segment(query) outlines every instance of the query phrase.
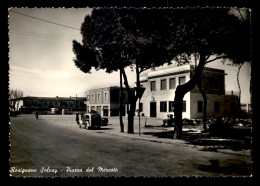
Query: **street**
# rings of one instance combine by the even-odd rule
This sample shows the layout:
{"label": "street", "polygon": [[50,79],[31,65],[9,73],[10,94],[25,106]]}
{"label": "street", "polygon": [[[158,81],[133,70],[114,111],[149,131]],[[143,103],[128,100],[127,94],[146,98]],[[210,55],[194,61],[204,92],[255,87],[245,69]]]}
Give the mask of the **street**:
{"label": "street", "polygon": [[[118,127],[112,128],[116,125],[119,125],[118,118],[109,118],[109,126],[99,130],[92,130],[80,129],[76,124],[74,115],[40,115],[38,121],[32,114],[9,118],[11,119],[10,129],[10,173],[12,176],[55,177],[71,177],[90,176],[99,177],[103,176],[148,177],[169,177],[192,176],[251,176],[251,160],[249,155],[233,154],[209,151],[202,151],[197,148],[179,143],[167,143],[130,137],[126,132],[122,135],[117,135],[114,130],[118,130]],[[134,133],[138,133],[137,129]],[[139,124],[135,123],[136,127]]]}

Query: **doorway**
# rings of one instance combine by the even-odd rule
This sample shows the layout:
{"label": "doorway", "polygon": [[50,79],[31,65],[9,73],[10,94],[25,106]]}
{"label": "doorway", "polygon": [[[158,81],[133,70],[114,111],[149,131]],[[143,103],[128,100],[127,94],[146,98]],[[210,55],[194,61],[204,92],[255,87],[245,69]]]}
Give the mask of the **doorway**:
{"label": "doorway", "polygon": [[150,117],[156,117],[156,102],[150,102]]}
{"label": "doorway", "polygon": [[101,106],[97,106],[97,111],[101,116]]}
{"label": "doorway", "polygon": [[108,116],[108,106],[103,106],[103,116]]}

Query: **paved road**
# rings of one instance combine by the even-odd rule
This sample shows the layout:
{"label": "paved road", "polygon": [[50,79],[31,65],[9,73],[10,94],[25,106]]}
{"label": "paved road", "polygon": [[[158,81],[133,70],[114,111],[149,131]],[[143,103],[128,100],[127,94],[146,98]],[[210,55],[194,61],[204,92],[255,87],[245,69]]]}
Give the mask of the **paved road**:
{"label": "paved road", "polygon": [[137,177],[142,176],[146,177],[155,176],[163,177],[188,176],[239,176],[243,175],[248,176],[251,174],[250,156],[238,154],[228,154],[216,152],[209,152],[201,151],[196,148],[184,145],[180,143],[173,144],[161,143],[116,135],[112,133],[105,133],[110,129],[96,131],[80,129],[76,126],[74,117],[70,116],[40,116],[40,120],[36,120],[33,115],[24,115],[11,118],[10,133],[11,131],[10,139],[11,143],[10,152],[10,168],[12,176],[49,176],[53,177],[96,176],[130,176]]}

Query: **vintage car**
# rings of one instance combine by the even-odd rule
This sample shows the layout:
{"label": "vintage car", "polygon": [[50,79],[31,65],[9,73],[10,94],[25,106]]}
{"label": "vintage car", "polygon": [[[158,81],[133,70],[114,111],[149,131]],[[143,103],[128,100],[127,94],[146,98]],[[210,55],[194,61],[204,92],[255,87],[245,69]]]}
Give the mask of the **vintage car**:
{"label": "vintage car", "polygon": [[79,123],[79,127],[81,128],[85,127],[83,128],[90,129],[98,129],[102,126],[106,126],[108,123],[108,118],[102,118],[99,113],[95,111],[91,111],[90,113],[83,114]]}

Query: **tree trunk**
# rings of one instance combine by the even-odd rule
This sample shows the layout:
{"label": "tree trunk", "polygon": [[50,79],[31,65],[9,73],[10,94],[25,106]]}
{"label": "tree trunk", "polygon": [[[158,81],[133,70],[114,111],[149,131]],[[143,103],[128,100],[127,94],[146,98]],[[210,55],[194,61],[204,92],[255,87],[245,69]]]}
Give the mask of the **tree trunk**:
{"label": "tree trunk", "polygon": [[137,100],[135,95],[133,91],[130,89],[127,78],[126,74],[124,70],[125,69],[122,69],[122,73],[124,80],[124,84],[126,88],[128,96],[128,103],[130,104],[130,108],[127,112],[128,116],[128,133],[134,133],[134,116],[136,105],[136,100]]}
{"label": "tree trunk", "polygon": [[174,103],[174,117],[175,121],[174,130],[174,139],[181,139],[182,137],[182,127],[183,123],[182,118],[183,100],[183,98],[185,94],[182,89],[181,89],[179,85],[176,89]]}
{"label": "tree trunk", "polygon": [[235,120],[237,116],[237,114],[239,110],[241,107],[241,102],[240,104],[241,98],[241,88],[239,78],[240,71],[242,66],[243,66],[243,63],[239,65],[237,75],[237,82],[239,91],[238,100],[238,104],[235,104],[235,107],[233,111],[233,123],[232,123],[233,125],[232,128],[235,124]]}
{"label": "tree trunk", "polygon": [[123,101],[122,92],[123,94],[122,90],[123,92],[122,83],[122,71],[120,68],[120,93],[119,108],[119,114],[120,126],[121,132],[124,132],[124,127],[122,115],[123,111],[122,112],[123,108],[123,104],[122,103]]}
{"label": "tree trunk", "polygon": [[182,85],[178,85],[175,92],[174,105],[174,111],[175,123],[175,127],[174,138],[181,139],[182,137],[182,123],[183,125],[182,118],[182,109],[183,99],[186,93],[193,89],[200,79],[205,65],[206,57],[204,54],[200,54],[199,64],[195,70],[195,72],[193,76],[188,82]]}
{"label": "tree trunk", "polygon": [[136,86],[137,84],[136,91],[137,92],[135,95],[135,92],[131,90],[128,83],[126,74],[124,70],[125,69],[122,69],[122,73],[124,80],[124,84],[125,84],[128,95],[128,102],[130,105],[130,109],[128,111],[128,133],[134,133],[134,118],[136,107],[136,103],[138,99],[138,93],[140,90],[140,76],[139,65],[137,61],[136,64]]}
{"label": "tree trunk", "polygon": [[[199,84],[197,84],[203,98],[203,104],[204,102],[203,107],[203,129],[205,133],[207,129],[206,123],[207,119],[207,97],[205,92],[203,88],[202,87],[203,79],[201,75],[201,78],[198,83]],[[197,58],[195,54],[195,70],[197,67]]]}
{"label": "tree trunk", "polygon": [[198,83],[198,87],[203,97],[203,104],[204,102],[203,107],[203,129],[205,133],[207,129],[206,123],[207,119],[207,98],[206,94],[202,88],[202,86],[200,82]]}
{"label": "tree trunk", "polygon": [[133,91],[130,96],[130,108],[128,112],[128,133],[133,134],[134,132],[134,118],[136,106],[136,101],[134,101],[133,97],[134,99]]}
{"label": "tree trunk", "polygon": [[[239,65],[237,75],[237,81],[239,92],[239,97],[238,95],[239,101],[240,101],[241,95],[241,88],[239,78],[240,71],[243,64],[243,63]],[[239,103],[240,103],[240,102],[239,102]]]}

